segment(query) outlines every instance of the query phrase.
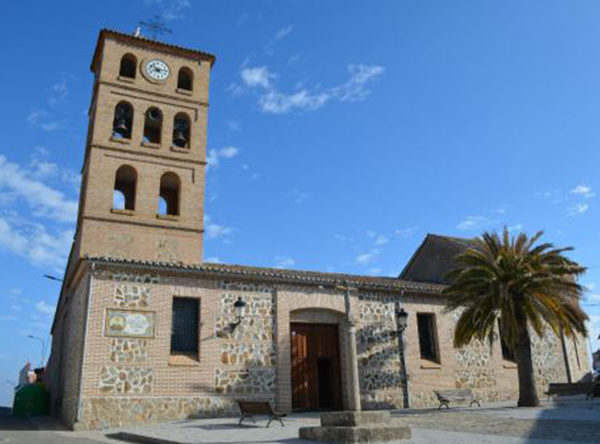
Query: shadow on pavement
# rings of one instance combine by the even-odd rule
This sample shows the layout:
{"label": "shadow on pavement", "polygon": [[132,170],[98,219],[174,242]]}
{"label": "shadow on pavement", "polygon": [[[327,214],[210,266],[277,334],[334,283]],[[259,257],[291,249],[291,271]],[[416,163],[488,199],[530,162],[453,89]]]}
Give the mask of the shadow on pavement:
{"label": "shadow on pavement", "polygon": [[559,398],[552,402],[546,401],[539,407],[534,408],[516,407],[516,405],[486,406],[479,408],[457,407],[439,410],[435,409],[399,410],[392,412],[393,418],[402,420],[412,427],[417,428],[462,433],[469,433],[521,438],[526,442],[536,442],[540,440],[587,443],[600,442],[600,402],[586,400],[584,396]]}
{"label": "shadow on pavement", "polygon": [[55,431],[68,430],[56,419],[50,416],[43,416],[27,418],[25,417],[16,417],[12,416],[12,409],[5,407],[0,407],[0,431],[25,431],[48,430]]}

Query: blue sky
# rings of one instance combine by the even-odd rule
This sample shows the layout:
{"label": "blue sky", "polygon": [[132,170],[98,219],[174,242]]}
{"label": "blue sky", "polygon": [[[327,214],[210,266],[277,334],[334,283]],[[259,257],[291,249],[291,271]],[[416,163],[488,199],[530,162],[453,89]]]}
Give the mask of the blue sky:
{"label": "blue sky", "polygon": [[0,405],[11,402],[11,381],[27,360],[39,362],[40,345],[26,335],[47,337],[60,284],[43,278],[43,274],[61,275],[73,232],[92,81],[89,65],[99,29],[104,27],[131,33],[138,22],[159,13],[174,31],[166,41],[217,54],[212,76],[210,98],[205,259],[242,264],[380,275],[398,275],[427,232],[467,237],[507,225],[513,232],[546,230],[546,239],[560,246],[575,246],[572,257],[590,268],[583,282],[591,288],[586,301],[594,338],[600,333],[600,239],[597,232],[600,152],[600,4],[596,1],[354,1],[279,1],[107,0],[100,2],[8,2],[3,5],[0,33],[0,96],[4,105],[0,152]]}

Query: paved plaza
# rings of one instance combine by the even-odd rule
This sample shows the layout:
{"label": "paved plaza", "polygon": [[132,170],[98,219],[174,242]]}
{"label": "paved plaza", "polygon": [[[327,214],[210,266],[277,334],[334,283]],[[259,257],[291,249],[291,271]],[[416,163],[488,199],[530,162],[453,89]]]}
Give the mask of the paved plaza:
{"label": "paved plaza", "polygon": [[[541,408],[517,408],[510,404],[485,405],[480,408],[459,407],[448,410],[424,410],[396,411],[392,413],[393,420],[405,422],[412,427],[413,439],[397,442],[407,444],[549,444],[572,443],[600,443],[600,400],[586,401],[581,398],[569,398],[556,402],[545,402]],[[179,443],[185,444],[202,443],[224,444],[233,443],[268,444],[273,443],[297,444],[307,443],[298,439],[298,429],[303,426],[318,425],[319,414],[296,414],[286,419],[285,428],[273,423],[267,430],[265,419],[239,427],[236,418],[198,419],[179,421],[168,423],[90,432],[74,432],[57,429],[55,424],[49,419],[38,419],[27,429],[12,426],[13,430],[6,430],[5,422],[0,422],[0,442],[31,444],[44,443],[91,443],[95,442],[114,443],[126,441],[158,444]]]}

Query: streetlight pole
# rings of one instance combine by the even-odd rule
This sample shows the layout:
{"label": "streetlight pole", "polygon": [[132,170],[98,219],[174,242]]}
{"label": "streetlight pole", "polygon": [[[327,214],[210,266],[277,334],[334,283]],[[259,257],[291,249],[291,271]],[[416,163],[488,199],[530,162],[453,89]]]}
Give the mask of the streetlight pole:
{"label": "streetlight pole", "polygon": [[31,339],[39,341],[42,343],[41,360],[41,367],[44,367],[45,355],[45,350],[46,344],[44,339],[37,336],[31,335],[26,336]]}
{"label": "streetlight pole", "polygon": [[406,366],[405,352],[404,333],[406,329],[408,320],[408,314],[404,309],[400,307],[400,303],[398,300],[395,307],[398,342],[401,371],[401,379],[403,387],[403,404],[406,409],[410,408],[409,394],[408,377]]}

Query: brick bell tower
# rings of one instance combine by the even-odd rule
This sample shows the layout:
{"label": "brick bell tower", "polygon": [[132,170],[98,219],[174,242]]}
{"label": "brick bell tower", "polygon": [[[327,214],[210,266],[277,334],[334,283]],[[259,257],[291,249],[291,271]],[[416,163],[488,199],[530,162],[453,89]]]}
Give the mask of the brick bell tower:
{"label": "brick bell tower", "polygon": [[201,263],[203,247],[203,217],[206,159],[206,139],[209,79],[215,57],[209,54],[148,39],[107,30],[101,30],[91,66],[95,79],[89,114],[89,128],[83,169],[79,211],[76,234],[70,262],[86,255],[93,257],[102,256],[164,262]]}

